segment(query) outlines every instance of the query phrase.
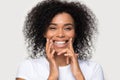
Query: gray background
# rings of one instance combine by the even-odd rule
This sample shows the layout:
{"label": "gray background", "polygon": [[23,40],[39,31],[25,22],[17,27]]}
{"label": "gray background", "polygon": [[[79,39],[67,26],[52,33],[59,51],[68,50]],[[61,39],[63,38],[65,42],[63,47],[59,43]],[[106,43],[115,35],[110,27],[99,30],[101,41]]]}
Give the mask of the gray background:
{"label": "gray background", "polygon": [[[14,80],[15,78],[16,73],[19,62],[20,63],[26,59],[27,55],[26,46],[25,48],[24,42],[24,38],[22,32],[23,25],[25,17],[28,12],[39,0],[0,0],[0,80]],[[99,21],[99,33],[96,45],[96,51],[93,55],[93,56],[92,60],[102,65],[104,72],[106,80],[120,80],[119,73],[120,69],[120,62],[119,64],[120,58],[119,59],[120,51],[120,41],[120,35],[119,37],[120,31],[120,17],[119,0],[80,0],[93,10],[93,11],[96,15]]]}

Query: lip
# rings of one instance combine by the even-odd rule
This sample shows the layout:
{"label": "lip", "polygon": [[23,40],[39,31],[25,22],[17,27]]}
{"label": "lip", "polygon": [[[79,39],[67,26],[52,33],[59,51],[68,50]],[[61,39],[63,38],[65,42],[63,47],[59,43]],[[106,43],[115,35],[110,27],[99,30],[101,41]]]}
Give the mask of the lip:
{"label": "lip", "polygon": [[68,40],[54,40],[53,43],[54,46],[58,48],[63,48],[67,46],[68,44]]}

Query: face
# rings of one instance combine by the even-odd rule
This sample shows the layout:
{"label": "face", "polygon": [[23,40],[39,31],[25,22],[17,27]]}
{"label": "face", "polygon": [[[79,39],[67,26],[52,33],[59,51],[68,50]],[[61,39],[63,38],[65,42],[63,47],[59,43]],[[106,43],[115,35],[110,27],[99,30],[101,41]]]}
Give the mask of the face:
{"label": "face", "polygon": [[75,37],[75,36],[74,21],[72,17],[68,13],[62,12],[64,13],[60,13],[55,16],[50,23],[50,24],[47,29],[47,30],[44,36],[45,36],[45,38],[53,41],[53,47],[57,53],[58,52],[61,51],[63,49],[67,48],[69,44],[69,40],[72,38],[73,41]]}

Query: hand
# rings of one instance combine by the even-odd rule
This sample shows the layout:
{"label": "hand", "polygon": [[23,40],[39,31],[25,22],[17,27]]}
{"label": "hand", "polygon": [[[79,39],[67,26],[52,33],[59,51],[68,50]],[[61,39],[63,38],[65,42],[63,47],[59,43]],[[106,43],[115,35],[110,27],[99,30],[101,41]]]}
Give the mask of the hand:
{"label": "hand", "polygon": [[58,78],[58,67],[55,61],[54,54],[55,54],[55,50],[52,48],[53,42],[51,38],[51,40],[47,39],[46,48],[46,55],[49,62],[50,68],[50,73],[48,79],[49,80],[57,80]]}
{"label": "hand", "polygon": [[[84,80],[84,77],[79,66],[78,59],[78,54],[75,53],[73,49],[72,43],[72,39],[69,40],[69,45],[67,49],[65,49],[58,53],[58,55],[59,55],[64,54],[64,55],[65,57],[66,55],[66,63],[69,64],[69,62],[71,66],[71,70],[73,74],[76,79],[77,80]],[[64,53],[65,53],[66,53],[65,55]]]}

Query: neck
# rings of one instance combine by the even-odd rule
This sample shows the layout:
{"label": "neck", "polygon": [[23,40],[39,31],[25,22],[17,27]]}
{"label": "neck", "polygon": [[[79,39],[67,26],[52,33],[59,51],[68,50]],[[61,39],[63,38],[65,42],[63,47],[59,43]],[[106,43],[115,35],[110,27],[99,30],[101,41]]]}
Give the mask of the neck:
{"label": "neck", "polygon": [[66,57],[63,55],[55,55],[55,59],[58,66],[66,66],[67,65],[66,61]]}

